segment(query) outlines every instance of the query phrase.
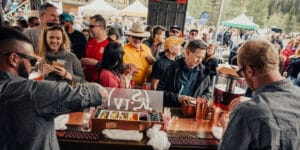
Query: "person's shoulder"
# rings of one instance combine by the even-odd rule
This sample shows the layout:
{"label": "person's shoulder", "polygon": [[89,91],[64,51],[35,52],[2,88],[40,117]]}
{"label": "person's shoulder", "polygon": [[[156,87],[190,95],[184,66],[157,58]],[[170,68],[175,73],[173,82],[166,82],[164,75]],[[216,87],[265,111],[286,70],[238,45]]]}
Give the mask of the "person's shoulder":
{"label": "person's shoulder", "polygon": [[106,69],[102,69],[101,72],[101,77],[104,78],[112,78],[110,77],[114,76],[112,72],[111,71]]}
{"label": "person's shoulder", "polygon": [[28,34],[42,31],[37,27],[33,27],[35,28],[29,28],[23,31],[24,34]]}
{"label": "person's shoulder", "polygon": [[233,113],[237,113],[241,115],[246,121],[246,122],[257,121],[263,119],[272,117],[272,113],[271,113],[270,109],[267,108],[267,106],[262,100],[258,99],[254,99],[252,98],[251,100],[240,103],[233,111]]}
{"label": "person's shoulder", "polygon": [[145,44],[141,44],[142,51],[143,50],[150,51],[151,49]]}
{"label": "person's shoulder", "polygon": [[67,51],[64,53],[66,53],[66,57],[69,59],[75,60],[73,59],[79,59],[77,57],[74,53]]}

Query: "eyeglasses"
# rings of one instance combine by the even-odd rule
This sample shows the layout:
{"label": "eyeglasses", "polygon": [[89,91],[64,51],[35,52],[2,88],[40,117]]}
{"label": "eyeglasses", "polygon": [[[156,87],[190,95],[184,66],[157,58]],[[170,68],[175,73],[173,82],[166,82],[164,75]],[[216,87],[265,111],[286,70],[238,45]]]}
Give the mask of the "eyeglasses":
{"label": "eyeglasses", "polygon": [[89,28],[93,28],[97,26],[102,26],[100,25],[89,25]]}
{"label": "eyeglasses", "polygon": [[49,22],[45,25],[48,27],[52,27],[56,26],[60,27],[62,26],[58,23],[53,23]]}
{"label": "eyeglasses", "polygon": [[246,69],[246,65],[244,66],[235,72],[241,77],[243,77],[242,71],[243,73]]}
{"label": "eyeglasses", "polygon": [[9,54],[14,53],[23,58],[28,59],[32,67],[33,66],[36,64],[37,60],[37,58],[27,55],[17,52],[9,52],[4,54],[5,55],[11,55]]}
{"label": "eyeglasses", "polygon": [[135,39],[142,40],[144,38],[142,37],[131,36]]}
{"label": "eyeglasses", "polygon": [[178,34],[180,32],[176,30],[171,30],[171,32]]}

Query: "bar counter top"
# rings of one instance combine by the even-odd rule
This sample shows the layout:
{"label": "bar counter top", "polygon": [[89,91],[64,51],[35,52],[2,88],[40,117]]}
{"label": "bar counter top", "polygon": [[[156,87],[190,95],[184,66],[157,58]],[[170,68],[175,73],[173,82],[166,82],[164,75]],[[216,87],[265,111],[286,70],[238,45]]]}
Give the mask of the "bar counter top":
{"label": "bar counter top", "polygon": [[[207,149],[205,150],[213,149],[217,149],[219,142],[211,133],[211,125],[209,120],[203,120],[199,122],[194,121],[194,118],[183,118],[180,108],[171,108],[171,119],[168,126],[166,130],[168,136],[171,143],[170,149]],[[153,148],[147,145],[148,139],[145,133],[143,140],[138,142],[128,141],[113,140],[107,139],[101,136],[99,140],[94,141],[88,140],[79,140],[60,138],[58,139],[61,150],[77,150],[86,149],[90,150],[109,149],[143,149],[151,149]],[[72,130],[76,130],[80,129],[80,125],[83,119],[83,112],[70,113],[68,124],[67,122],[68,128],[66,132]],[[187,142],[191,143],[193,144],[188,144]]]}

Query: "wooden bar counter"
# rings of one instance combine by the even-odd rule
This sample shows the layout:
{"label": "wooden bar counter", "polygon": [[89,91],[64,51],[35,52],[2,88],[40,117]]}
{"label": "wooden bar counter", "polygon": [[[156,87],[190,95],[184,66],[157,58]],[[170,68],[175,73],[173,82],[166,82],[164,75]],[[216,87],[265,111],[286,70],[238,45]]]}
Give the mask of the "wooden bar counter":
{"label": "wooden bar counter", "polygon": [[[202,120],[200,123],[193,120],[193,118],[182,118],[181,108],[170,108],[172,117],[168,127],[166,131],[168,135],[169,139],[171,143],[170,138],[172,138],[178,141],[177,144],[172,144],[170,149],[203,149],[208,150],[213,149],[217,149],[219,141],[212,136],[211,130],[211,126],[208,120]],[[148,139],[145,133],[143,140],[139,142],[125,141],[113,140],[107,139],[103,137],[96,141],[83,140],[63,139],[58,139],[61,150],[83,150],[81,149],[93,150],[106,149],[104,150],[112,149],[121,150],[127,149],[131,150],[142,149],[151,149],[153,148],[147,145]],[[82,120],[83,113],[74,113],[70,114],[68,125],[68,130],[71,130],[77,127],[81,124]],[[185,143],[180,145],[181,141],[188,141],[194,144],[187,144],[186,142],[182,142]]]}

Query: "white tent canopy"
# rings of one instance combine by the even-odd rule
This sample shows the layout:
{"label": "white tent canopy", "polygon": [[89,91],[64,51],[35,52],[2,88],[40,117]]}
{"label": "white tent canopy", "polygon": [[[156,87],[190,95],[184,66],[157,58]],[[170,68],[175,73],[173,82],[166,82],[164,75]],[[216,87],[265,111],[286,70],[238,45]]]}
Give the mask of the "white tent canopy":
{"label": "white tent canopy", "polygon": [[243,13],[238,16],[230,20],[226,21],[223,22],[224,27],[225,26],[232,27],[240,28],[251,29],[256,29],[260,26],[256,24],[251,20]]}
{"label": "white tent canopy", "polygon": [[78,9],[80,14],[84,14],[88,15],[92,16],[90,15],[100,14],[104,16],[109,16],[118,15],[119,11],[115,8],[111,6],[103,0],[95,0],[89,4],[85,6],[79,7],[79,9]]}
{"label": "white tent canopy", "polygon": [[143,5],[139,0],[136,0],[136,1],[122,10],[121,9],[121,14],[124,15],[138,17],[147,17],[148,12],[148,8]]}

